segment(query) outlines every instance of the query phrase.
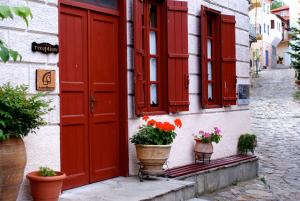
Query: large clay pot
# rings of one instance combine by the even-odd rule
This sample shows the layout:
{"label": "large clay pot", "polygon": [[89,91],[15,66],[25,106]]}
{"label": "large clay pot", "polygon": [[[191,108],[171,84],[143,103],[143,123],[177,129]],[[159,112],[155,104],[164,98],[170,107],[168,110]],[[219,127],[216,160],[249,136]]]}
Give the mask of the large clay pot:
{"label": "large clay pot", "polygon": [[26,163],[26,152],[23,140],[20,138],[11,138],[7,140],[0,141],[0,201],[16,201],[21,184],[23,180],[24,170]]}
{"label": "large clay pot", "polygon": [[211,155],[213,154],[213,147],[212,143],[203,143],[200,141],[196,140],[196,143],[194,148],[195,156],[195,161],[198,160],[203,162],[203,163],[207,161],[210,162]]}
{"label": "large clay pot", "polygon": [[163,166],[168,158],[170,153],[171,147],[171,145],[136,145],[136,149],[137,159],[139,160],[141,167],[142,165],[143,172],[152,175],[158,175],[163,173]]}
{"label": "large clay pot", "polygon": [[35,201],[57,201],[61,192],[63,181],[66,177],[66,174],[61,172],[56,172],[56,176],[40,176],[38,171],[33,171],[35,172],[28,173],[27,176],[30,182],[31,194],[34,200]]}

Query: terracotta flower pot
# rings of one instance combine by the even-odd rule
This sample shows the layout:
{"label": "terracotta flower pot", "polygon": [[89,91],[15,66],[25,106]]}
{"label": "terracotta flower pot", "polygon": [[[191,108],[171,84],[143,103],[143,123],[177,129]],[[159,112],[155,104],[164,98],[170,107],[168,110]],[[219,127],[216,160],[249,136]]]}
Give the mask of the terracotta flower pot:
{"label": "terracotta flower pot", "polygon": [[210,159],[213,153],[213,147],[212,143],[202,143],[201,141],[197,140],[195,140],[196,142],[194,149],[195,155],[195,161],[198,160],[203,162],[210,161]]}
{"label": "terracotta flower pot", "polygon": [[27,174],[27,178],[29,179],[31,188],[31,194],[34,200],[35,201],[57,201],[61,192],[63,181],[66,177],[65,173],[60,172],[56,172],[57,176],[50,176],[44,177],[46,176],[40,176],[38,170]]}
{"label": "terracotta flower pot", "polygon": [[163,173],[163,166],[168,158],[170,153],[171,147],[171,145],[134,145],[136,146],[136,150],[137,158],[141,164],[143,168],[143,172],[146,172],[147,174],[154,175],[158,175]]}
{"label": "terracotta flower pot", "polygon": [[20,186],[23,180],[24,170],[26,163],[26,151],[23,140],[20,138],[11,138],[8,140],[0,141],[0,201],[15,201],[17,198]]}

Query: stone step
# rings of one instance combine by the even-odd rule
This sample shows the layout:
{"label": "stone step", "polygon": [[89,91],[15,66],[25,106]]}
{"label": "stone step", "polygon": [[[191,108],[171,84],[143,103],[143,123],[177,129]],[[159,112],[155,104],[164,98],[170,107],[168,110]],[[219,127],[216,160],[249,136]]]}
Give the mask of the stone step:
{"label": "stone step", "polygon": [[195,182],[187,181],[183,181],[171,179],[161,178],[153,178],[140,182],[137,177],[118,177],[116,178],[92,184],[69,190],[63,192],[60,197],[59,201],[149,201],[153,200],[158,201],[180,201],[187,200],[191,198],[195,197]]}

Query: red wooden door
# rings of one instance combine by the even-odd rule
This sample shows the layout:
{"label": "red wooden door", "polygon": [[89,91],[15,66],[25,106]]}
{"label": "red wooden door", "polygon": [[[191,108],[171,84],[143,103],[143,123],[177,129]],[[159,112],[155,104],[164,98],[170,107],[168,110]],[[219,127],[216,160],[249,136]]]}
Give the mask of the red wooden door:
{"label": "red wooden door", "polygon": [[118,136],[119,132],[118,127],[118,59],[118,33],[117,18],[107,15],[100,15],[97,13],[91,13],[90,18],[89,36],[90,64],[90,97],[94,102],[92,107],[91,105],[90,122],[90,156],[91,162],[90,166],[91,174],[91,182],[101,179],[111,178],[118,175],[118,156],[119,140]]}
{"label": "red wooden door", "polygon": [[118,82],[118,18],[112,15],[108,15],[74,7],[60,6],[60,30],[59,34],[60,40],[60,61],[61,131],[61,168],[68,176],[64,184],[64,189],[71,188],[114,177],[119,175],[119,139]]}

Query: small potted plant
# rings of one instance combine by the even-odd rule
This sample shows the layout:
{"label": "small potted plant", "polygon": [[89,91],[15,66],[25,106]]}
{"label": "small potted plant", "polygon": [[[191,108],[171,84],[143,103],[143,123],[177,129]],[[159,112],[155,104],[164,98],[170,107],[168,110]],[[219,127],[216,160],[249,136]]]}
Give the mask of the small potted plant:
{"label": "small potted plant", "polygon": [[239,137],[238,146],[238,152],[241,154],[247,154],[249,151],[253,153],[251,154],[254,154],[254,151],[257,145],[257,140],[256,135],[247,133],[245,133]]}
{"label": "small potted plant", "polygon": [[55,171],[47,167],[41,167],[40,166],[39,171],[34,171],[30,173],[27,174],[27,178],[28,178],[30,182],[31,194],[34,200],[35,201],[57,201],[61,192],[63,181],[66,177],[66,174],[62,172]]}
{"label": "small potted plant", "polygon": [[218,127],[214,127],[214,130],[211,132],[206,132],[202,130],[201,129],[197,135],[194,135],[195,145],[194,149],[195,157],[195,162],[198,160],[203,162],[204,163],[207,161],[211,162],[210,161],[211,156],[213,153],[213,146],[212,142],[219,143],[222,137],[221,132],[221,131]]}
{"label": "small potted plant", "polygon": [[151,119],[147,116],[144,116],[143,119],[145,122],[139,129],[137,133],[130,138],[131,143],[135,144],[136,148],[136,152],[138,161],[139,161],[144,173],[151,175],[159,175],[163,173],[163,166],[169,156],[171,145],[173,141],[176,136],[176,132],[175,131],[176,127],[181,128],[182,124],[181,119],[175,119],[174,123],[166,122],[162,122]]}
{"label": "small potted plant", "polygon": [[2,193],[0,193],[0,200],[4,200],[9,201],[17,199],[19,189],[23,179],[24,170],[26,163],[26,151],[23,139],[26,136],[30,133],[35,133],[39,127],[47,124],[43,117],[47,113],[52,109],[49,106],[50,102],[44,99],[46,94],[42,93],[31,95],[27,94],[28,87],[23,85],[14,87],[8,84],[0,86],[0,173],[0,188],[2,189]]}

